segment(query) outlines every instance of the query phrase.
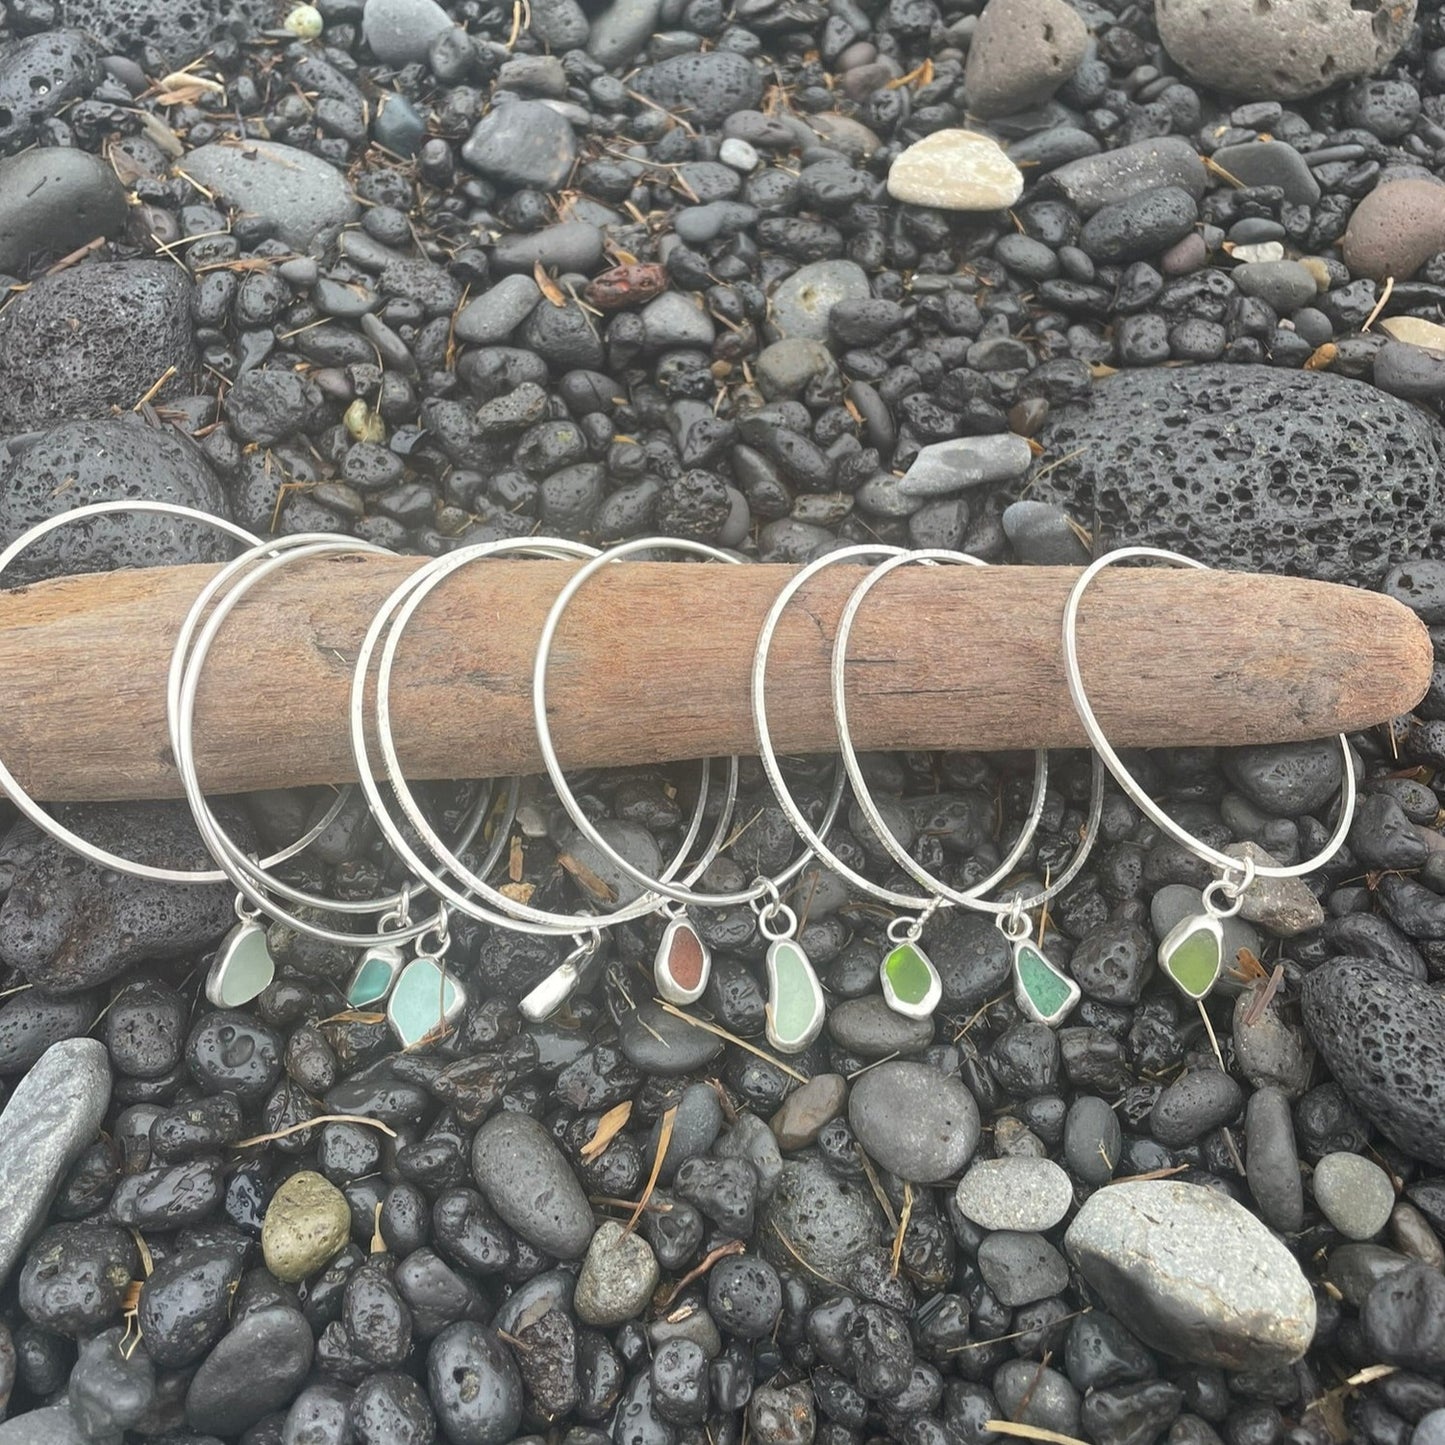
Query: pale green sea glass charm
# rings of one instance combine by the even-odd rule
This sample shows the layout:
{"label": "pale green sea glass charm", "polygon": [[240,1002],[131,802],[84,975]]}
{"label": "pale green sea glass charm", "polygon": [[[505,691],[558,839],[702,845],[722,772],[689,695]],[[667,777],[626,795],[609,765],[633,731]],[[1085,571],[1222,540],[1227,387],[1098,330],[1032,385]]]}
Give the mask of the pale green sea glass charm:
{"label": "pale green sea glass charm", "polygon": [[675,1005],[690,1005],[702,996],[710,977],[711,959],[710,950],[697,930],[684,913],[679,912],[666,926],[654,958],[654,979],[659,995]]}
{"label": "pale green sea glass charm", "polygon": [[1052,1028],[1060,1024],[1078,1003],[1081,992],[1076,982],[1056,968],[1034,944],[1025,939],[1017,939],[1013,947],[1014,1000],[1021,1011],[1031,1019]]}
{"label": "pale green sea glass charm", "polygon": [[387,1019],[394,1033],[404,1048],[413,1047],[456,1019],[465,1006],[465,994],[456,979],[445,972],[435,960],[422,955],[406,965],[392,990],[387,1008]]}
{"label": "pale green sea glass charm", "polygon": [[214,1007],[226,1009],[240,1007],[252,1001],[270,985],[275,975],[275,964],[268,947],[266,926],[245,918],[229,932],[216,953],[207,978],[204,994]]}
{"label": "pale green sea glass charm", "polygon": [[354,1009],[361,1009],[385,999],[391,990],[406,961],[402,950],[394,945],[376,945],[364,951],[346,990],[347,1004]]}
{"label": "pale green sea glass charm", "polygon": [[821,987],[805,951],[792,938],[782,937],[771,942],[766,957],[769,995],[765,1013],[767,1039],[772,1049],[785,1054],[795,1054],[803,1051],[818,1035],[824,1022],[825,1008]]}
{"label": "pale green sea glass charm", "polygon": [[906,1017],[925,1019],[932,1015],[941,997],[941,981],[936,969],[924,950],[914,941],[906,937],[889,949],[880,966],[880,979],[884,996],[889,1008]]}
{"label": "pale green sea glass charm", "polygon": [[1157,956],[1160,967],[1186,997],[1196,1001],[1204,998],[1213,988],[1221,971],[1223,960],[1223,931],[1219,919],[1206,913],[1188,916],[1175,926],[1160,943]]}

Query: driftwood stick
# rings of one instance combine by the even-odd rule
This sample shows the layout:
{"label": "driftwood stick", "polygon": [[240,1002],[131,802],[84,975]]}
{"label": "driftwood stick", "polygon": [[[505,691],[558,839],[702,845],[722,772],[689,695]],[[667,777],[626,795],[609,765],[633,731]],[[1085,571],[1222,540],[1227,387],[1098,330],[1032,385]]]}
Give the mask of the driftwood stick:
{"label": "driftwood stick", "polygon": [[[1427,632],[1407,609],[1382,595],[1296,579],[1161,569],[1104,573],[1086,598],[1080,627],[1082,664],[1101,722],[1117,746],[1241,744],[1306,738],[1376,724],[1412,708],[1428,685],[1432,657]],[[753,751],[748,674],[759,624],[790,568],[625,562],[602,571],[578,594],[559,631],[549,681],[557,748],[569,765],[621,765]],[[180,620],[212,568],[194,566],[70,577],[0,594],[0,674],[7,682],[0,722],[0,758],[41,799],[139,799],[179,794],[164,731],[164,675]],[[872,592],[854,627],[848,694],[860,747],[990,749],[1081,745],[1061,666],[1060,624],[1072,569],[901,568]],[[260,586],[236,608],[214,647],[198,702],[200,776],[217,793],[354,778],[345,723],[352,659],[375,608],[419,559],[340,558],[297,563]],[[398,656],[393,718],[408,774],[418,779],[502,775],[540,770],[530,712],[530,669],[543,617],[574,563],[495,560],[456,572],[421,607]],[[770,673],[770,716],[780,751],[816,751],[833,746],[826,673],[836,618],[862,571],[841,565],[805,586],[778,630]]]}

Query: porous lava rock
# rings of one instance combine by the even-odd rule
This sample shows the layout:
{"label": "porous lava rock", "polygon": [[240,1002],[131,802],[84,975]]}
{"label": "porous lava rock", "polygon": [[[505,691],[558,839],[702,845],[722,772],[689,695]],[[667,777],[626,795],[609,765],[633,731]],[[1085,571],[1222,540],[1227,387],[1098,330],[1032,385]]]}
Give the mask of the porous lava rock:
{"label": "porous lava rock", "polygon": [[1184,369],[1126,370],[1096,385],[1089,399],[1056,410],[1038,437],[1045,451],[1027,495],[1060,505],[1092,531],[1100,548],[1139,543],[1181,551],[1210,565],[1375,586],[1391,561],[1437,552],[1445,538],[1445,430],[1424,412],[1361,381],[1319,372],[1287,372],[1261,365],[1203,365]]}

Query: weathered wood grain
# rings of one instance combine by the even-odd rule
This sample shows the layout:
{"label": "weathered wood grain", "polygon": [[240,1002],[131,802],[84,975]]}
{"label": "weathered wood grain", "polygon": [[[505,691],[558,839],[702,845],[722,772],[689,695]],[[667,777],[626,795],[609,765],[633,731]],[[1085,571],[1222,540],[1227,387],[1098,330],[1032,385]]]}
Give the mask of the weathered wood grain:
{"label": "weathered wood grain", "polygon": [[[1209,745],[1291,740],[1376,724],[1413,707],[1428,686],[1432,655],[1426,631],[1408,610],[1382,595],[1304,580],[1162,569],[1105,572],[1085,599],[1080,628],[1082,665],[1101,721],[1115,745]],[[602,571],[579,593],[559,630],[549,682],[557,748],[570,765],[616,765],[754,751],[748,674],[760,621],[792,568],[628,562]],[[170,797],[179,791],[165,739],[163,681],[178,623],[212,568],[182,567],[65,578],[0,595],[0,756],[34,794],[47,800]],[[851,647],[849,706],[860,747],[988,749],[1083,743],[1064,683],[1059,632],[1072,569],[901,568],[875,588],[855,623]],[[420,559],[345,558],[296,563],[253,591],[223,628],[206,672],[197,712],[200,773],[210,790],[226,792],[354,777],[345,724],[352,658],[376,606]],[[548,607],[574,564],[496,559],[458,571],[423,604],[399,654],[393,713],[402,756],[413,778],[503,775],[540,769],[529,708],[533,648]],[[836,618],[862,571],[842,565],[808,583],[779,626],[770,673],[770,719],[781,751],[828,750],[832,741],[826,674]]]}

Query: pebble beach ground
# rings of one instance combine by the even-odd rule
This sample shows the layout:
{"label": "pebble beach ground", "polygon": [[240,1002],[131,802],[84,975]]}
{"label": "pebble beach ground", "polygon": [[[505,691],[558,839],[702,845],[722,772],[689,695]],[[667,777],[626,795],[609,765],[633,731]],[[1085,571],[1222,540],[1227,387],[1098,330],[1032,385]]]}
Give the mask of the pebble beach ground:
{"label": "pebble beach ground", "polygon": [[[796,564],[852,541],[963,548],[992,563],[1079,563],[1117,541],[1173,546],[1207,563],[1382,587],[1415,609],[1445,649],[1445,14],[1413,0],[515,0],[330,0],[292,10],[271,0],[5,0],[0,6],[0,535],[82,502],[142,494],[201,508],[261,532],[337,531],[422,554],[537,532],[603,543],[659,532]],[[245,1009],[214,1010],[201,992],[210,956],[234,920],[231,895],[106,875],[7,815],[0,855],[0,1445],[430,1445],[981,1445],[1016,1425],[1096,1445],[1445,1445],[1445,671],[1411,718],[1351,739],[1363,796],[1345,848],[1308,881],[1253,892],[1225,933],[1230,969],[1201,1018],[1157,972],[1154,952],[1212,875],[1111,790],[1092,862],[1050,910],[1042,947],[1084,994],[1059,1030],[1026,1020],[1012,1001],[1007,944],[986,916],[943,913],[922,936],[943,985],[933,1019],[901,1017],[878,992],[884,922],[829,875],[804,874],[797,899],[829,1008],[821,1037],[785,1062],[764,1048],[764,940],[746,907],[696,916],[716,962],[694,1026],[651,1000],[650,961],[664,920],[626,927],[562,1014],[527,1025],[515,1004],[562,960],[561,943],[459,923],[449,961],[472,1001],[449,1039],[400,1054],[379,1015],[345,1008],[353,952],[270,930],[278,980]],[[1296,862],[1328,837],[1342,762],[1325,744],[1161,753],[1139,761],[1145,786],[1206,841]],[[889,820],[917,858],[957,885],[988,873],[1029,805],[1026,759],[900,755],[867,759]],[[531,784],[518,815],[514,884],[566,911],[634,886]],[[587,809],[626,856],[654,873],[680,842],[688,781],[650,769],[579,778]],[[220,559],[212,537],[147,517],[56,533],[16,576]],[[183,804],[70,806],[69,825],[121,851],[193,866],[203,858]],[[757,766],[745,766],[739,837],[709,874],[719,891],[782,868],[796,840]],[[297,866],[307,882],[366,895],[392,866],[363,810],[350,810]],[[1086,813],[1087,762],[1060,756],[1029,871],[1062,868]],[[317,800],[278,792],[241,806],[251,840],[288,843]],[[891,863],[856,813],[833,836],[846,859],[885,881]],[[810,809],[827,795],[826,760],[793,760],[788,775]],[[467,789],[437,788],[438,814],[460,815]]]}

